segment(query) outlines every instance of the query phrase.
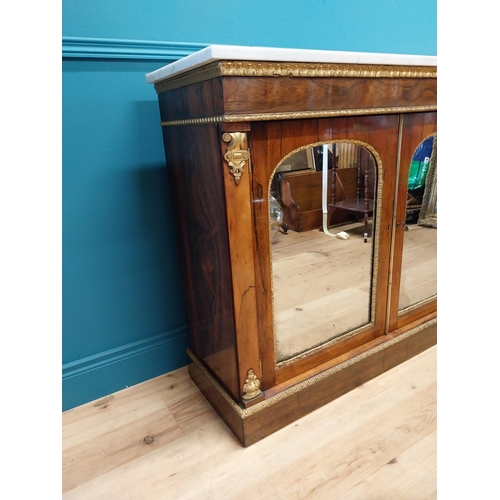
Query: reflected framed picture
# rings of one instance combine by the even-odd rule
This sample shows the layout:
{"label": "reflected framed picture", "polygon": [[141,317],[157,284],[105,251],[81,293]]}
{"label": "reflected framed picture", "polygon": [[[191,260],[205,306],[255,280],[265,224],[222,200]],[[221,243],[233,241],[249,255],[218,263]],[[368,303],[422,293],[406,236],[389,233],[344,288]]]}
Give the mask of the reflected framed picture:
{"label": "reflected framed picture", "polygon": [[310,170],[315,170],[314,159],[312,149],[311,147],[301,150],[292,155],[283,162],[277,170],[277,171],[282,173],[289,172],[301,171]]}
{"label": "reflected framed picture", "polygon": [[418,220],[418,225],[437,228],[437,134],[434,138],[432,151],[429,168],[425,182],[425,187],[420,214]]}

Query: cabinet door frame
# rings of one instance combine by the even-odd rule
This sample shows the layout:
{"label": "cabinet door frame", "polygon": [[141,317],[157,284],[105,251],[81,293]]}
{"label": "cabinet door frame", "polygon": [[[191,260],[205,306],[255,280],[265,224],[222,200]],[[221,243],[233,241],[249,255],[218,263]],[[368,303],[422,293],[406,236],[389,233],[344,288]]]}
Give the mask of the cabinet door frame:
{"label": "cabinet door frame", "polygon": [[[317,369],[322,364],[362,346],[386,333],[387,295],[388,297],[390,253],[384,250],[390,248],[392,232],[392,211],[396,186],[396,169],[398,146],[399,115],[376,115],[253,123],[248,135],[252,161],[252,182],[254,218],[254,260],[259,332],[260,357],[262,365],[262,376],[261,387],[264,391],[280,384],[309,376],[308,371]],[[268,189],[270,178],[281,159],[295,149],[311,144],[341,142],[342,140],[355,141],[367,145],[375,151],[380,158],[382,175],[378,176],[382,184],[380,209],[377,214],[379,254],[378,258],[376,295],[371,299],[375,301],[373,327],[343,340],[341,337],[319,349],[312,349],[310,355],[306,352],[283,363],[276,364],[274,331],[272,278],[270,264],[270,245],[268,220]]]}
{"label": "cabinet door frame", "polygon": [[391,262],[391,271],[388,305],[387,334],[417,320],[422,317],[437,312],[437,297],[429,299],[408,308],[400,314],[399,309],[399,300],[402,271],[407,200],[408,178],[411,161],[417,148],[424,140],[437,133],[437,112],[429,112],[425,113],[410,113],[401,115],[401,142],[396,195],[393,225],[393,240]]}

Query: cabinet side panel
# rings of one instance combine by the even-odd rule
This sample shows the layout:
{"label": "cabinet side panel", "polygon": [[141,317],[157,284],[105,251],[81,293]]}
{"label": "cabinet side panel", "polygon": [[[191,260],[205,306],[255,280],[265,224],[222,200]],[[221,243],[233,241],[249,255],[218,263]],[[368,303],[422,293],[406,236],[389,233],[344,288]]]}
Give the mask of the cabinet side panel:
{"label": "cabinet side panel", "polygon": [[230,260],[223,179],[219,148],[206,146],[217,143],[217,124],[174,127],[163,127],[163,133],[178,249],[186,308],[190,347],[206,364],[234,398],[238,393],[236,342],[233,307]]}

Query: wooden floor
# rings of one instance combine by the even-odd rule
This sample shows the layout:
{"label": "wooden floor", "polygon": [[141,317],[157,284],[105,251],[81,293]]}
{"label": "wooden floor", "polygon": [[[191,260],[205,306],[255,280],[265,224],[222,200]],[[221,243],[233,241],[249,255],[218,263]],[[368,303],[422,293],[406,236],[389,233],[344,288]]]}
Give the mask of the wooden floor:
{"label": "wooden floor", "polygon": [[423,500],[436,499],[436,348],[435,346],[248,448],[242,447],[188,377],[187,369],[183,368],[66,412],[63,417],[63,499],[98,500],[214,499],[263,500],[313,499],[342,500]]}
{"label": "wooden floor", "polygon": [[408,307],[437,294],[437,231],[435,228],[416,225],[409,225],[404,237],[404,241],[399,302],[399,310],[403,310]]}

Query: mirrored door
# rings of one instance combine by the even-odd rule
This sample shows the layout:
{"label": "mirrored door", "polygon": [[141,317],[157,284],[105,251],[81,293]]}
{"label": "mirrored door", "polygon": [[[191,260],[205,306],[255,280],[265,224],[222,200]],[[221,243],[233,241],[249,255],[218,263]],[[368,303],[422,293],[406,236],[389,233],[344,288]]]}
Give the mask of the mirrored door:
{"label": "mirrored door", "polygon": [[437,139],[435,114],[417,114],[404,116],[399,179],[393,252],[394,256],[391,288],[390,293],[389,330],[403,326],[417,317],[435,311],[437,306]]}
{"label": "mirrored door", "polygon": [[437,193],[436,177],[437,171],[437,137],[434,134],[420,143],[412,157],[408,179],[408,189],[400,284],[399,292],[398,315],[404,314],[413,308],[428,302],[437,296],[437,205],[436,201]]}
{"label": "mirrored door", "polygon": [[275,346],[277,364],[286,362],[298,356],[309,355],[319,348],[323,348],[339,339],[345,339],[373,327],[375,287],[378,256],[377,231],[377,214],[380,209],[378,191],[380,186],[377,161],[369,146],[352,141],[342,141],[308,146],[293,152],[280,161],[271,179],[269,187],[270,226]]}
{"label": "mirrored door", "polygon": [[251,143],[252,165],[252,202],[255,225],[254,235],[257,303],[260,351],[264,387],[274,387],[354,349],[360,348],[384,335],[386,327],[393,206],[395,197],[400,115],[393,114],[261,123],[252,125]]}

